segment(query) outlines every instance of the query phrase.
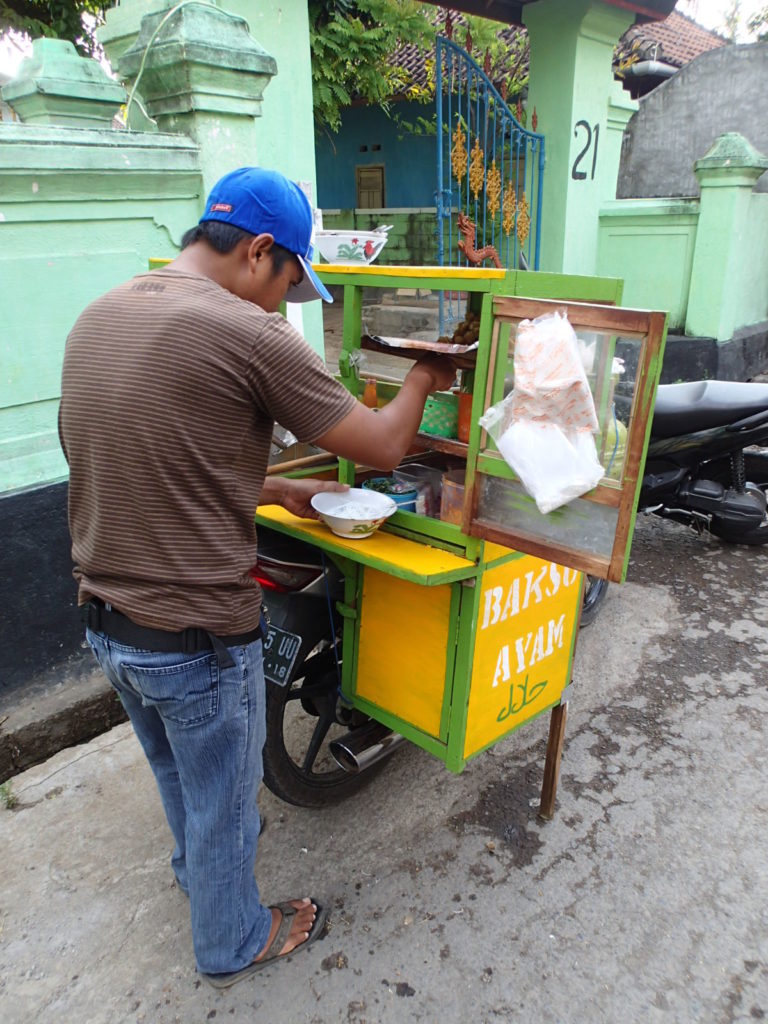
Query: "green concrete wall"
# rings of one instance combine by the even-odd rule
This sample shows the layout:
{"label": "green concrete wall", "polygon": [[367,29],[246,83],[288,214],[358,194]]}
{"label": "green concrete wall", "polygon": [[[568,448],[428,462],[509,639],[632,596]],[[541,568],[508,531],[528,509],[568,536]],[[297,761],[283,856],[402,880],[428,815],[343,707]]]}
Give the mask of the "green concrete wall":
{"label": "green concrete wall", "polygon": [[739,133],[723,133],[715,142],[706,155],[696,162],[694,169],[699,182],[701,210],[685,333],[700,334],[705,325],[708,333],[719,341],[727,341],[737,329],[768,318],[768,295],[766,215],[766,194],[753,192],[757,182],[768,167],[768,157],[760,153]]}
{"label": "green concrete wall", "polygon": [[746,326],[768,320],[768,194],[755,192],[750,196],[746,221],[741,239],[743,264],[736,274],[730,297],[730,322],[725,322],[723,332],[728,339],[736,331]]}
{"label": "green concrete wall", "polygon": [[[252,164],[275,167],[316,192],[307,13],[306,0],[287,0],[278,7],[241,0],[228,0],[219,7],[246,18],[252,35],[278,59],[278,75],[268,82],[259,117],[248,113],[244,98],[253,80],[244,78],[241,89],[231,90],[232,69],[219,73],[214,65],[206,79],[185,84],[191,98],[187,116],[180,97],[179,134],[9,123],[0,123],[0,293],[3,313],[0,334],[0,494],[65,478],[67,468],[58,444],[57,418],[61,364],[66,335],[82,309],[95,297],[147,267],[149,256],[175,256],[183,233],[199,219],[210,174],[230,169],[217,167],[224,148],[217,141],[225,114],[232,123],[227,139],[237,138],[237,151],[230,155],[231,167]],[[143,14],[167,6],[166,0],[123,0],[118,10],[117,51],[124,51],[134,42]],[[290,307],[292,320],[316,350],[323,352],[321,303]],[[141,82],[146,99],[158,98],[157,93],[148,70]],[[66,116],[67,82],[62,81],[63,111]],[[205,13],[189,7],[190,21]],[[165,121],[171,116],[158,96]],[[203,97],[202,107],[192,101],[197,94]],[[214,93],[221,80],[221,103]]]}
{"label": "green concrete wall", "polygon": [[670,316],[669,331],[682,331],[685,324],[699,211],[698,200],[648,200],[620,200],[605,204],[600,211],[597,262],[597,274],[624,278],[623,304],[630,306],[668,310]]}
{"label": "green concrete wall", "polygon": [[371,209],[323,210],[323,227],[330,230],[346,228],[364,231],[372,230],[383,224],[392,224],[387,243],[375,263],[382,265],[408,266],[437,264],[437,235],[436,208],[387,208],[379,210]]}
{"label": "green concrete wall", "polygon": [[[699,249],[686,322],[686,334],[707,335],[726,342],[741,328],[768,320],[768,193],[755,193],[739,197],[730,196],[722,189],[715,196],[716,210],[710,209],[711,216],[706,237]],[[744,209],[737,212],[734,208],[734,197],[743,200]]]}
{"label": "green concrete wall", "polygon": [[607,204],[600,210],[597,274],[624,278],[623,304],[669,311],[669,332],[729,341],[738,330],[767,321],[768,312],[768,194],[751,192],[754,182],[740,181],[738,171],[727,169],[723,180],[732,184],[702,191],[702,199],[643,199],[617,200]]}
{"label": "green concrete wall", "polygon": [[0,338],[0,493],[64,478],[68,470],[58,444],[57,417],[62,356],[67,333],[84,306],[95,297],[147,267],[147,255],[174,256],[183,231],[196,220],[202,190],[197,148],[181,136],[129,135],[108,130],[73,129],[0,123],[0,288],[3,313]]}

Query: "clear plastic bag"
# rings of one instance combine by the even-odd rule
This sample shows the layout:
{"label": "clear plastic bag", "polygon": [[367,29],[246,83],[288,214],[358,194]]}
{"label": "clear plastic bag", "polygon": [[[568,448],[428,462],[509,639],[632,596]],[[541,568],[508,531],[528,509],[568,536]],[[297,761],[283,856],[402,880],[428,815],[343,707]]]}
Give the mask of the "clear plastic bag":
{"label": "clear plastic bag", "polygon": [[535,500],[540,513],[548,513],[594,488],[603,476],[603,469],[598,459],[594,436],[599,427],[593,401],[580,355],[576,335],[564,313],[556,312],[519,323],[514,354],[514,389],[500,402],[486,411],[479,421],[494,440],[505,460],[517,474],[526,490]]}

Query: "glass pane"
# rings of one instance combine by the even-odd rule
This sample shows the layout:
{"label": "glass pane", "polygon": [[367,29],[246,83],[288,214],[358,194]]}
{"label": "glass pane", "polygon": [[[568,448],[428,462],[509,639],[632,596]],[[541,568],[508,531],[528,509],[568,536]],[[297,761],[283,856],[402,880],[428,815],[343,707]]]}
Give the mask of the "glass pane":
{"label": "glass pane", "polygon": [[[628,450],[627,442],[631,425],[630,413],[637,381],[636,377],[643,337],[618,337],[608,332],[574,326],[581,366],[584,370],[597,417],[598,429],[595,438],[597,457],[604,470],[603,485],[618,487],[623,476]],[[496,402],[510,394],[514,387],[514,347],[519,321],[512,323],[509,338],[500,335],[500,357],[497,363],[496,386],[494,390]],[[568,386],[564,385],[559,389],[554,385],[550,400],[554,416],[559,403],[568,397]],[[488,449],[496,449],[493,439],[488,438]]]}
{"label": "glass pane", "polygon": [[578,499],[545,515],[539,512],[534,501],[524,490],[519,482],[480,474],[477,479],[478,487],[478,519],[498,524],[511,535],[519,534],[554,546],[571,549],[607,560],[611,557],[618,520],[618,508]]}

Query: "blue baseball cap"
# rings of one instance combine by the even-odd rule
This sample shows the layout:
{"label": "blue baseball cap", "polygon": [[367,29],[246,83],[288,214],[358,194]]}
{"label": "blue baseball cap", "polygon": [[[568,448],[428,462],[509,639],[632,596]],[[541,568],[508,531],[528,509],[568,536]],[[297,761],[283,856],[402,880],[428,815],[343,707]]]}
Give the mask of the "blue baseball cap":
{"label": "blue baseball cap", "polygon": [[297,257],[303,269],[303,279],[299,284],[291,286],[286,295],[286,302],[301,303],[318,299],[333,302],[332,297],[311,267],[313,226],[313,216],[310,202],[299,186],[278,172],[257,167],[242,167],[223,176],[213,187],[207,199],[205,212],[199,222],[216,221],[230,224],[254,235],[270,233],[276,243],[284,247]]}

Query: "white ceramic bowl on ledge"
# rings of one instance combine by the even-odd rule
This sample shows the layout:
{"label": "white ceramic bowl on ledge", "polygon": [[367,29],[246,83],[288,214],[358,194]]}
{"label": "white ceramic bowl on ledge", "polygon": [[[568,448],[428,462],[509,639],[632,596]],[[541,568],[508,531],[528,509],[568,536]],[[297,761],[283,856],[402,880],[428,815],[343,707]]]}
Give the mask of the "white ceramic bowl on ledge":
{"label": "white ceramic bowl on ledge", "polygon": [[340,230],[322,230],[316,232],[314,241],[317,249],[326,261],[333,264],[370,264],[377,258],[387,241],[387,228],[380,228],[374,231]]}
{"label": "white ceramic bowl on ledge", "polygon": [[383,522],[397,510],[397,505],[393,499],[384,494],[359,488],[351,488],[343,492],[320,491],[312,497],[310,503],[333,533],[347,539],[361,539],[371,536]]}

